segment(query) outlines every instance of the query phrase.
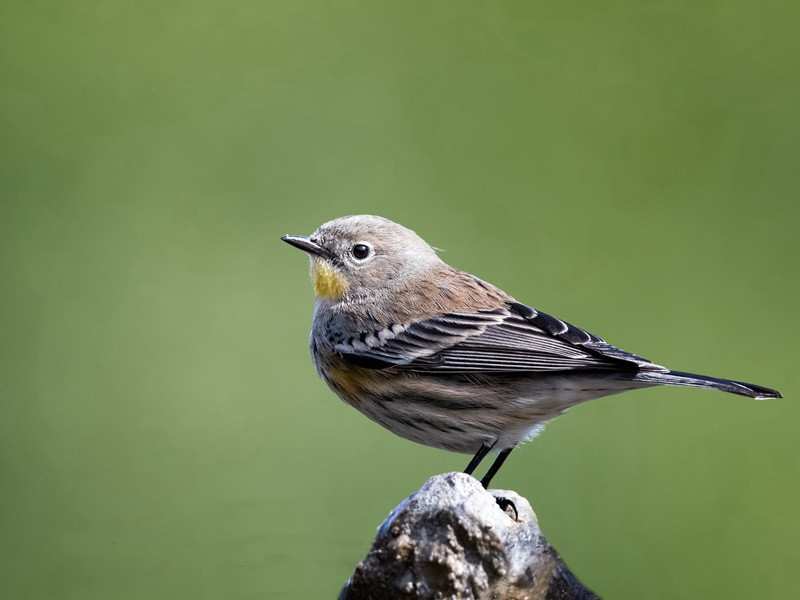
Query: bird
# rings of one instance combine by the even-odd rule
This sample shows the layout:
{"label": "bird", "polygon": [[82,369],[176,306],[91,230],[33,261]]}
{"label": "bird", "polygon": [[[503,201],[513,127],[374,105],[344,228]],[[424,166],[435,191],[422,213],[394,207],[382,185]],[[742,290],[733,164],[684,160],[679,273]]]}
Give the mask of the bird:
{"label": "bird", "polygon": [[597,335],[522,303],[494,285],[445,263],[433,248],[412,230],[378,215],[356,215],[337,218],[319,226],[310,236],[285,235],[281,239],[309,255],[310,272],[316,297],[309,342],[312,359],[320,378],[346,403],[395,434],[410,441],[458,453],[473,455],[464,472],[471,475],[490,451],[497,455],[480,481],[485,489],[515,447],[538,436],[546,423],[579,403],[626,391],[665,385],[713,389],[757,399],[781,398],[779,391],[748,383],[672,370],[609,344]]}

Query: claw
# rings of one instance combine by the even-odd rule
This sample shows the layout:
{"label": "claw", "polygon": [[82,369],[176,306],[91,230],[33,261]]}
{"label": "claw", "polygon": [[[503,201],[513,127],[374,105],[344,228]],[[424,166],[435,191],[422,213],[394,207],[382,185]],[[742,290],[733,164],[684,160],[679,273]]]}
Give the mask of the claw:
{"label": "claw", "polygon": [[500,496],[496,496],[495,499],[498,506],[506,513],[508,508],[512,509],[514,513],[514,520],[518,522],[519,520],[519,515],[516,507],[513,501],[508,498]]}

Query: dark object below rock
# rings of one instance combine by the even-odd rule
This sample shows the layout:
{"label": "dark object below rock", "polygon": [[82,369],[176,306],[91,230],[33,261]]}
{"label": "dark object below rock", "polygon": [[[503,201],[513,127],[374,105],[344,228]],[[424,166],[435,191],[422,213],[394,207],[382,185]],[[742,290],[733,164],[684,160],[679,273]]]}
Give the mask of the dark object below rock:
{"label": "dark object below rock", "polygon": [[[535,515],[527,500],[511,491],[499,490],[487,493],[476,479],[462,473],[449,473],[430,478],[419,490],[396,507],[379,529],[375,543],[365,559],[359,563],[340,595],[340,600],[433,599],[594,600],[600,598],[581,585],[541,534]],[[514,520],[514,508],[500,509],[494,497],[501,496],[513,501],[518,512],[518,520]]]}

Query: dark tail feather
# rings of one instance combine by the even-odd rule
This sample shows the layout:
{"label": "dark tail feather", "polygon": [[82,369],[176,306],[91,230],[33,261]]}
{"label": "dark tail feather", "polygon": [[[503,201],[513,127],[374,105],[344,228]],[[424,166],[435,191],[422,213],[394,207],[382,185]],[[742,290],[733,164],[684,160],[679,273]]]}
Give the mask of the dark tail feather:
{"label": "dark tail feather", "polygon": [[658,385],[672,385],[712,389],[738,394],[757,399],[770,399],[783,397],[778,391],[768,388],[752,384],[676,371],[661,372],[655,371],[639,371],[633,380]]}

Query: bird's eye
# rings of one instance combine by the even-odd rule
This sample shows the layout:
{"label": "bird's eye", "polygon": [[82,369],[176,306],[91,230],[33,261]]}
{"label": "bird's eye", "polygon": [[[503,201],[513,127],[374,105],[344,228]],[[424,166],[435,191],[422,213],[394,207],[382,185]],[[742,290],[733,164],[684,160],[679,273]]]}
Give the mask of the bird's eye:
{"label": "bird's eye", "polygon": [[370,247],[365,244],[355,244],[352,248],[352,255],[357,259],[362,260],[368,257],[370,253]]}

